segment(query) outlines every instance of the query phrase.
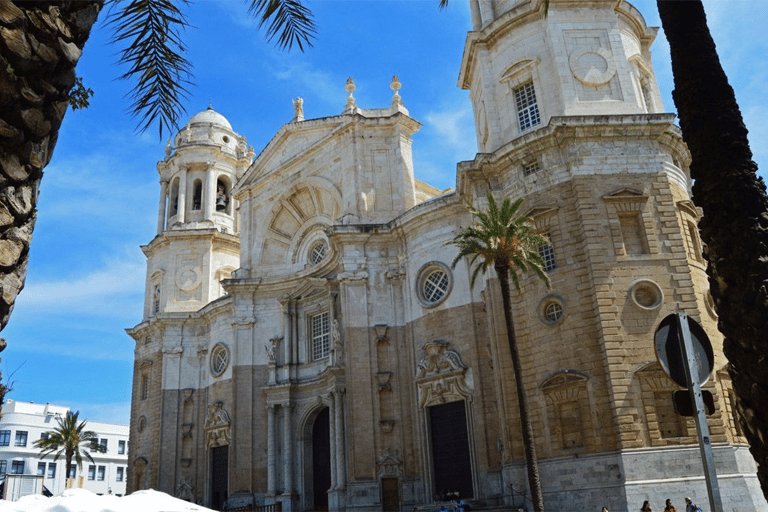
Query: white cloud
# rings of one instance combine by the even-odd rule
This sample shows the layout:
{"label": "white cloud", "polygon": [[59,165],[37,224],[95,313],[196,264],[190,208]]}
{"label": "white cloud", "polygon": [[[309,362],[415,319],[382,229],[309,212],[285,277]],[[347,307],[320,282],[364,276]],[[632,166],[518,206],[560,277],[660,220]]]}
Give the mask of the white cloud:
{"label": "white cloud", "polygon": [[122,402],[104,403],[76,402],[58,404],[67,406],[73,411],[80,411],[79,418],[83,420],[119,424],[128,425],[130,420],[130,411],[131,405],[130,400],[130,396],[126,396],[127,400]]}
{"label": "white cloud", "polygon": [[462,156],[473,155],[476,151],[476,145],[474,137],[474,123],[471,106],[467,104],[457,109],[436,112],[432,111],[426,115],[425,121],[428,128],[435,131],[443,151],[450,150],[452,155]]}

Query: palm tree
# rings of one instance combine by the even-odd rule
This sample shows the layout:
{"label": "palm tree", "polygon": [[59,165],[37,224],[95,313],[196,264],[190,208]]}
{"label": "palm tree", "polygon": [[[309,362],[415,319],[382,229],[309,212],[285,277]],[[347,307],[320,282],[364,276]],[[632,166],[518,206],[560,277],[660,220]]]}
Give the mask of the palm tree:
{"label": "palm tree", "polygon": [[539,471],[532,428],[522,374],[522,369],[511,310],[509,279],[513,282],[517,291],[521,291],[520,276],[531,270],[549,286],[549,279],[544,270],[544,261],[538,252],[538,248],[549,243],[544,237],[537,234],[527,217],[516,215],[524,199],[518,199],[514,203],[506,197],[499,208],[493,196],[489,192],[487,213],[468,205],[468,210],[477,220],[475,225],[464,228],[448,243],[459,247],[459,253],[452,262],[453,269],[462,258],[467,258],[470,267],[474,266],[469,283],[473,286],[478,275],[485,273],[490,265],[494,266],[500,285],[508,340],[513,366],[527,467],[528,478],[535,511],[540,512],[544,510]]}
{"label": "palm tree", "polygon": [[98,443],[97,433],[90,431],[84,431],[87,421],[78,422],[79,411],[73,413],[68,410],[65,417],[57,416],[58,426],[55,430],[48,432],[48,436],[35,441],[34,447],[40,449],[40,459],[55,453],[53,460],[57,461],[62,454],[65,458],[66,478],[70,478],[71,463],[74,457],[80,471],[82,471],[82,457],[83,453],[93,464],[93,459],[89,451],[105,452],[105,448]]}
{"label": "palm tree", "polygon": [[[76,75],[75,68],[91,30],[104,4],[104,0],[41,0],[33,2],[18,0],[0,0],[0,117],[0,331],[5,327],[26,277],[29,249],[36,218],[36,206],[43,170],[52,157],[60,126],[68,106],[75,108],[86,106],[90,92]],[[191,63],[183,57],[185,49],[181,34],[187,26],[184,10],[189,0],[127,0],[113,3],[109,23],[114,30],[113,41],[124,48],[118,50],[119,62],[129,68],[120,78],[133,81],[131,114],[139,120],[140,132],[157,122],[160,135],[176,126],[191,78]],[[284,49],[309,47],[316,31],[311,12],[303,6],[301,0],[246,0],[248,10],[266,30],[267,39]],[[6,343],[0,338],[0,352]]]}
{"label": "palm tree", "polygon": [[670,46],[675,88],[673,94],[684,139],[691,153],[690,173],[694,181],[693,190],[694,202],[704,210],[700,227],[702,239],[706,244],[705,256],[709,263],[707,271],[712,295],[719,316],[718,328],[724,336],[723,350],[730,363],[730,373],[745,434],[758,467],[758,476],[764,495],[768,500],[768,409],[765,404],[768,393],[768,344],[765,337],[768,332],[768,200],[764,182],[756,174],[757,170],[747,139],[747,132],[734,94],[720,63],[701,2],[659,0],[657,4],[663,27]]}

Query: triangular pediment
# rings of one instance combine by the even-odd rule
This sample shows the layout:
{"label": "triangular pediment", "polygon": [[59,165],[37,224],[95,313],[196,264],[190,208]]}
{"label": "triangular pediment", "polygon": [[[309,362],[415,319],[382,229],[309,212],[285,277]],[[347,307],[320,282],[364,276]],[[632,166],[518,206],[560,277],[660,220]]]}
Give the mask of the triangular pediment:
{"label": "triangular pediment", "polygon": [[329,292],[328,281],[326,278],[314,277],[308,277],[303,279],[302,279],[300,283],[280,298],[280,302],[285,302],[295,300],[300,300],[312,298]]}
{"label": "triangular pediment", "polygon": [[607,195],[603,196],[603,200],[609,202],[645,202],[649,197],[648,195],[640,191],[628,188],[624,188]]}
{"label": "triangular pediment", "polygon": [[335,116],[285,124],[277,133],[257,157],[236,186],[235,194],[239,190],[246,188],[281,169],[297,167],[303,162],[308,161],[318,151],[326,145],[326,141],[348,122],[348,116]]}

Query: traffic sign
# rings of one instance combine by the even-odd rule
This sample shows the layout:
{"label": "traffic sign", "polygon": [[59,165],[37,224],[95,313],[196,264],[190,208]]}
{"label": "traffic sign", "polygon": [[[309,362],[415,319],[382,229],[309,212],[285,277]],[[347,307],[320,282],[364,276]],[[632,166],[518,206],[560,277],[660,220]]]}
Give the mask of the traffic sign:
{"label": "traffic sign", "polygon": [[[664,318],[660,323],[655,334],[655,349],[657,358],[662,368],[673,381],[683,388],[688,388],[685,375],[684,362],[679,336],[679,325],[678,314],[674,313]],[[693,356],[697,367],[691,369],[691,377],[700,385],[705,385],[714,367],[714,356],[711,343],[706,333],[699,323],[687,316],[694,351]]]}

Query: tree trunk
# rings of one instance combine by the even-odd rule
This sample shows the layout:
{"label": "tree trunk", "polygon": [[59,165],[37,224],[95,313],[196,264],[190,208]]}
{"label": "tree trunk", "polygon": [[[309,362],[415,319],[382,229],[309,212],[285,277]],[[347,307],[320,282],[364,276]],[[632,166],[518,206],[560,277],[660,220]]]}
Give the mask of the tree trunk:
{"label": "tree trunk", "polygon": [[503,265],[495,264],[496,272],[500,282],[504,312],[507,335],[513,366],[520,415],[522,435],[524,444],[528,477],[535,512],[544,512],[544,507],[539,470],[532,427],[522,373],[522,369],[511,311],[510,289],[508,279],[508,268]]}
{"label": "tree trunk", "polygon": [[74,453],[73,451],[69,450],[68,449],[65,453],[65,464],[66,462],[65,471],[65,487],[66,485],[66,479],[70,479],[70,471],[71,463]]}
{"label": "tree trunk", "polygon": [[745,433],[758,467],[758,475],[764,495],[768,498],[768,362],[765,357],[768,352],[768,201],[763,180],[756,175],[757,167],[753,161],[747,138],[747,134],[734,93],[721,66],[709,31],[701,2],[659,0],[657,4],[664,29],[670,45],[675,86],[674,95],[684,139],[692,154],[691,175],[694,180],[693,193],[695,203],[703,209],[703,218],[700,224],[702,238],[706,245],[705,256],[709,263],[708,272],[711,291],[719,317],[718,327],[724,336],[724,352],[730,363],[730,372]]}
{"label": "tree trunk", "polygon": [[[0,331],[7,323],[17,296],[23,287],[27,269],[29,248],[36,217],[36,206],[43,169],[51,158],[61,123],[69,102],[69,93],[76,81],[75,67],[104,0],[74,1],[40,1],[32,2],[0,0]],[[0,340],[0,351],[6,343]]]}

